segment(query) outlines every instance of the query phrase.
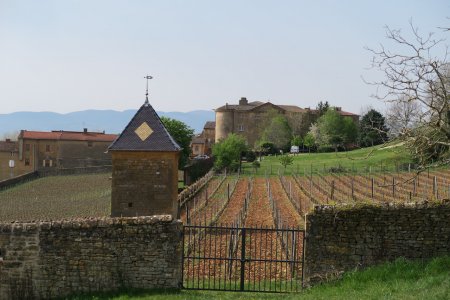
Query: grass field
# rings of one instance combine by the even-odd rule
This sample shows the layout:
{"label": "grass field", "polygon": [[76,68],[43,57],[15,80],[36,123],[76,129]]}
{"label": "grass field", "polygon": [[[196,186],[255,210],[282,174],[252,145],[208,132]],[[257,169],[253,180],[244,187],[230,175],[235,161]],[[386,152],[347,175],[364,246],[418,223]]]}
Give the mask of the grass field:
{"label": "grass field", "polygon": [[[411,158],[402,146],[394,147],[386,147],[377,146],[373,147],[344,152],[320,153],[302,153],[294,156],[294,163],[288,167],[284,172],[286,174],[309,174],[310,170],[317,171],[327,171],[328,168],[340,166],[348,170],[357,171],[367,171],[370,169],[373,171],[392,171],[398,166],[411,162]],[[284,170],[284,168],[280,163],[279,156],[265,156],[261,162],[261,166],[257,172],[260,174],[270,173],[275,174],[280,170]],[[254,171],[251,163],[243,163],[243,171],[250,173]]]}
{"label": "grass field", "polygon": [[177,300],[186,299],[202,300],[221,299],[282,299],[287,300],[302,299],[444,299],[450,299],[450,257],[440,257],[427,262],[409,262],[403,259],[370,268],[363,271],[348,273],[340,280],[311,288],[295,294],[274,294],[252,293],[200,291],[133,291],[111,294],[101,294],[77,296],[68,299],[74,300],[87,299],[141,300],[145,299],[166,300],[173,299]]}

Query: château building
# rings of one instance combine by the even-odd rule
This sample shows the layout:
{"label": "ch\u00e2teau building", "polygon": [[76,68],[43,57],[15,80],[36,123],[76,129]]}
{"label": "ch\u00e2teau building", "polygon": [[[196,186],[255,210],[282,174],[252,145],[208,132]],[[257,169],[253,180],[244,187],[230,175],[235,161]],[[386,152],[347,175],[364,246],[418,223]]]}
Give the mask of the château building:
{"label": "ch\u00e2teau building", "polygon": [[[215,134],[215,142],[225,138],[231,133],[239,134],[245,138],[249,146],[254,146],[256,141],[260,138],[264,130],[270,121],[270,118],[274,112],[285,116],[292,130],[292,134],[303,136],[308,132],[311,125],[318,119],[319,115],[318,111],[308,108],[303,108],[293,105],[278,105],[268,102],[262,102],[258,101],[250,102],[243,96],[237,104],[228,104],[215,109],[216,119]],[[343,116],[352,118],[354,122],[358,122],[359,115],[344,111],[339,107],[334,108]]]}

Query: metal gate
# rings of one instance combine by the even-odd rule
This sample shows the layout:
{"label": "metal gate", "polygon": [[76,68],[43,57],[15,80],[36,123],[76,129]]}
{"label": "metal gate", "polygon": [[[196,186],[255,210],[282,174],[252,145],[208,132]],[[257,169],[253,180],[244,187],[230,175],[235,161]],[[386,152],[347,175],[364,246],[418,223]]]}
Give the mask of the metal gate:
{"label": "metal gate", "polygon": [[185,225],[183,239],[183,288],[188,289],[235,291],[276,292],[294,292],[300,290],[303,282],[304,244],[304,230],[293,228],[272,228],[262,227],[254,228],[213,226]]}

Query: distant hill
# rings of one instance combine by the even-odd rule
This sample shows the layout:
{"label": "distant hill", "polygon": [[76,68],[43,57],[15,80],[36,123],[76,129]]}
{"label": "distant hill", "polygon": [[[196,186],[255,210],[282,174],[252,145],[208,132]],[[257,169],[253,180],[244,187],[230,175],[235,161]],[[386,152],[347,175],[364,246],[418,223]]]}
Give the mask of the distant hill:
{"label": "distant hill", "polygon": [[[54,130],[82,131],[86,127],[90,131],[104,131],[108,133],[120,133],[128,123],[136,112],[136,110],[115,111],[113,110],[87,110],[64,114],[49,112],[18,112],[7,114],[0,114],[0,140],[7,134],[17,133],[21,130],[49,131]],[[189,112],[156,112],[161,116],[169,117],[183,122],[195,130],[196,133],[200,133],[206,121],[215,121],[215,115],[213,111],[201,110],[196,110]]]}

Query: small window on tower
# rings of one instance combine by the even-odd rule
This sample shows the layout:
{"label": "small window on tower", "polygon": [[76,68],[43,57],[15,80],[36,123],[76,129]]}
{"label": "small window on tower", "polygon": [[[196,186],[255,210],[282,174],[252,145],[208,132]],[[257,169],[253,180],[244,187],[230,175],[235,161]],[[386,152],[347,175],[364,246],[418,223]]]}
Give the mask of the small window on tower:
{"label": "small window on tower", "polygon": [[51,149],[50,145],[46,145],[46,152],[50,152],[51,150]]}
{"label": "small window on tower", "polygon": [[93,147],[93,142],[92,141],[88,141],[87,143],[88,147]]}
{"label": "small window on tower", "polygon": [[238,127],[238,131],[243,132],[244,130],[244,125],[239,125]]}
{"label": "small window on tower", "polygon": [[30,151],[30,144],[25,144],[25,149],[26,151]]}
{"label": "small window on tower", "polygon": [[29,166],[30,165],[30,161],[27,157],[25,160],[25,166]]}

